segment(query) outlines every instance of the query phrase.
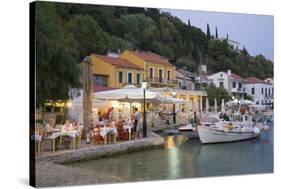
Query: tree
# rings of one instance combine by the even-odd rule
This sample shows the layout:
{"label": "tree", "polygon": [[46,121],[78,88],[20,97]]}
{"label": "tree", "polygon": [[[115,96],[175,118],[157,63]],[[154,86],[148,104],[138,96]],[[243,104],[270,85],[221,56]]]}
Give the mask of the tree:
{"label": "tree", "polygon": [[197,64],[195,60],[193,59],[191,55],[188,55],[190,56],[180,58],[176,61],[176,65],[179,67],[184,67],[184,66],[188,68],[188,70],[192,72],[196,72],[197,70]]}
{"label": "tree", "polygon": [[213,83],[212,83],[208,85],[204,88],[208,95],[209,102],[210,104],[214,104],[214,100],[216,97],[218,104],[219,105],[220,105],[223,98],[224,99],[226,103],[228,101],[232,98],[231,97],[227,91],[222,87],[217,88]]}
{"label": "tree", "polygon": [[109,48],[109,35],[102,30],[99,26],[99,25],[91,16],[87,15],[77,15],[70,19],[70,20],[67,24],[68,31],[73,35],[77,42],[78,41],[79,41],[78,46],[79,56],[79,60],[82,61],[84,57],[88,56],[89,55],[94,52],[97,53],[103,54],[107,53],[107,52]]}
{"label": "tree", "polygon": [[72,88],[77,88],[81,87],[80,79],[81,71],[77,62],[78,53],[77,52],[77,42],[69,32],[65,28],[62,24],[63,23],[56,14],[55,4],[53,3],[37,2],[36,7],[36,18],[35,22],[36,26],[36,34],[35,38],[36,46],[36,106],[43,108],[45,103],[50,100],[54,101],[61,100],[65,102],[69,99],[69,90]]}
{"label": "tree", "polygon": [[207,22],[207,39],[209,40],[211,37],[209,25]]}
{"label": "tree", "polygon": [[188,19],[188,27],[191,27],[190,19]]}
{"label": "tree", "polygon": [[218,39],[218,34],[217,27],[216,25],[215,38]]}

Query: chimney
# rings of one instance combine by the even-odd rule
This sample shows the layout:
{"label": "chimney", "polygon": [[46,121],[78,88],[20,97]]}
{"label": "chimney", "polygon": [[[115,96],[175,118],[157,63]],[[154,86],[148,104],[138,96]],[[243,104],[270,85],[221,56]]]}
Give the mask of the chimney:
{"label": "chimney", "polygon": [[228,76],[231,76],[231,71],[230,68],[227,72]]}

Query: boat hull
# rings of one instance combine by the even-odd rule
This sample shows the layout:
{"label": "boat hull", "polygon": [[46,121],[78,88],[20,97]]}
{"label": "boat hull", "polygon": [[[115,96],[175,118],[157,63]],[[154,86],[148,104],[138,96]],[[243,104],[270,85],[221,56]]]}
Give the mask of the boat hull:
{"label": "boat hull", "polygon": [[213,130],[206,126],[198,126],[198,133],[201,143],[205,144],[210,143],[215,143],[232,142],[246,140],[255,138],[259,136],[260,135],[259,133],[249,132],[244,133],[238,132],[229,132],[217,131]]}

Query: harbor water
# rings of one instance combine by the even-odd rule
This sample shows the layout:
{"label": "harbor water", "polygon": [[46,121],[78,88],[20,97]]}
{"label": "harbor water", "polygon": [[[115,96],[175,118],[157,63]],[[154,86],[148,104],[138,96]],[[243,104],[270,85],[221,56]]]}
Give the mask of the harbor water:
{"label": "harbor water", "polygon": [[273,173],[273,124],[270,124],[269,131],[261,133],[260,137],[252,140],[230,143],[215,144],[201,145],[199,138],[189,138],[187,134],[183,133],[176,135],[169,135],[165,136],[165,148],[138,152],[121,155],[114,157],[71,164],[70,166],[97,172],[101,172],[121,178],[124,182],[154,180],[162,180],[212,176],[224,176],[246,174]]}

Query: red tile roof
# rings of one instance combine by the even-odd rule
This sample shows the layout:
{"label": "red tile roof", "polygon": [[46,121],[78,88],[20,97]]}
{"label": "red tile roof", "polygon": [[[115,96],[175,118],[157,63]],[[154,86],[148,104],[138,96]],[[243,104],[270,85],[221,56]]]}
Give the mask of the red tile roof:
{"label": "red tile roof", "polygon": [[117,66],[126,68],[139,69],[139,70],[142,69],[138,66],[124,59],[117,57],[112,57],[101,55],[94,54],[94,56],[114,66]]}
{"label": "red tile roof", "polygon": [[111,90],[117,89],[115,88],[104,86],[98,86],[94,85],[93,90],[93,92],[99,92]]}
{"label": "red tile roof", "polygon": [[129,51],[134,54],[140,58],[146,61],[148,61],[154,63],[162,64],[170,66],[173,64],[169,63],[168,58],[164,57],[154,53],[150,52],[133,51]]}
{"label": "red tile roof", "polygon": [[234,73],[231,73],[231,75],[234,79],[241,80],[245,80],[245,79],[238,75]]}
{"label": "red tile roof", "polygon": [[245,84],[255,84],[259,83],[264,84],[271,84],[269,83],[268,83],[262,80],[255,77],[248,77],[245,82]]}
{"label": "red tile roof", "polygon": [[[236,73],[231,73],[231,77],[234,79],[241,80],[246,80],[244,78],[239,75],[235,74]],[[227,72],[224,73],[229,74]]]}

